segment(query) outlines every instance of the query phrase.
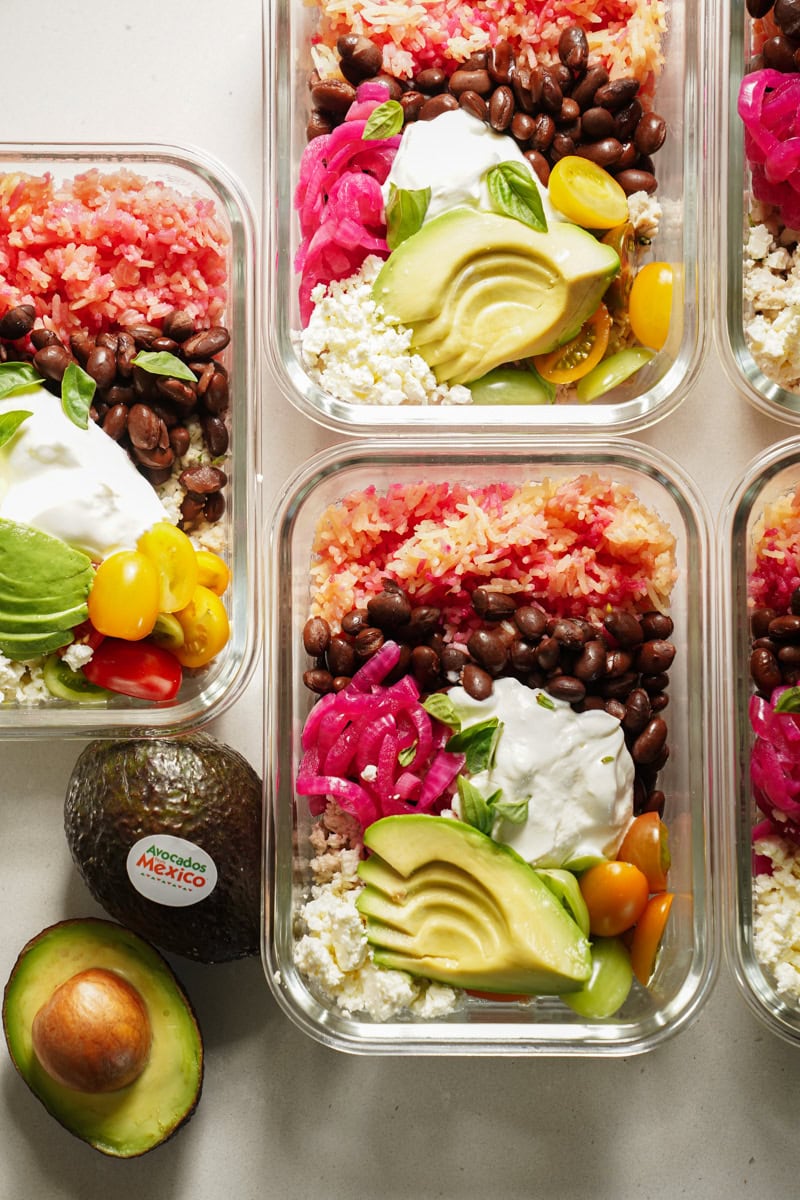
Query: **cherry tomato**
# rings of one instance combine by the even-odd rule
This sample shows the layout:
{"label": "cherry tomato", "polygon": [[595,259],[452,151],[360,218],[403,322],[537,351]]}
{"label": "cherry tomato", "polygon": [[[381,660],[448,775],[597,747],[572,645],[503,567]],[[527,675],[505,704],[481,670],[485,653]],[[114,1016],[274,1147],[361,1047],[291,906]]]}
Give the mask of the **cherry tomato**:
{"label": "cherry tomato", "polygon": [[593,315],[582,327],[578,334],[567,343],[544,355],[535,356],[533,361],[540,375],[549,382],[556,384],[568,384],[581,378],[600,362],[607,347],[612,323],[607,308],[602,303]]}
{"label": "cherry tomato", "polygon": [[91,623],[99,632],[108,636],[134,641],[144,638],[152,631],[159,611],[159,582],[157,570],[150,560],[137,551],[118,551],[100,563],[95,573],[88,599],[88,613]]}
{"label": "cherry tomato", "polygon": [[634,929],[630,950],[632,967],[637,979],[643,986],[647,986],[655,968],[656,959],[672,904],[674,894],[665,892],[654,896],[649,900]]}
{"label": "cherry tomato", "polygon": [[88,619],[73,629],[74,642],[77,643],[90,646],[93,650],[103,641],[105,635],[96,630]]}
{"label": "cherry tomato", "polygon": [[118,693],[146,700],[165,701],[173,699],[179,690],[182,679],[181,667],[175,656],[168,651],[149,642],[131,642],[108,637],[95,651],[92,658],[83,668],[83,673],[91,683]]}
{"label": "cherry tomato", "polygon": [[647,878],[639,868],[629,863],[618,861],[607,861],[592,867],[580,876],[580,889],[589,911],[591,935],[603,937],[613,937],[635,924],[647,904],[649,892]]}
{"label": "cherry tomato", "polygon": [[605,170],[588,159],[575,155],[568,155],[559,160],[552,168],[548,183],[548,191],[551,202],[568,220],[587,229],[610,229],[626,222],[628,218],[628,203],[626,194],[620,184]]}
{"label": "cherry tomato", "polygon": [[664,892],[667,885],[667,875],[671,861],[668,840],[668,830],[656,812],[647,812],[636,817],[627,830],[617,856],[619,860],[635,865],[646,875],[650,893]]}
{"label": "cherry tomato", "polygon": [[587,1018],[600,1019],[611,1016],[621,1007],[628,995],[632,984],[633,975],[630,956],[619,938],[596,939],[592,945],[592,972],[590,978],[579,991],[563,995],[561,999],[578,1014]]}
{"label": "cherry tomato", "polygon": [[221,599],[208,588],[199,585],[195,590],[189,605],[174,614],[183,629],[184,639],[183,645],[175,648],[174,653],[183,666],[194,668],[207,664],[227,643],[230,633],[227,614]]}
{"label": "cherry tomato", "polygon": [[137,549],[156,567],[159,584],[159,612],[170,613],[185,607],[190,601],[198,580],[198,568],[195,550],[188,536],[175,526],[165,521],[157,523],[142,535],[137,544]]}
{"label": "cherry tomato", "polygon": [[507,367],[497,367],[469,384],[473,404],[484,405],[506,404],[510,405],[549,404],[555,400],[555,389],[542,379],[534,369]]}
{"label": "cherry tomato", "polygon": [[639,342],[655,350],[660,350],[666,342],[670,324],[673,290],[673,268],[669,263],[652,262],[643,267],[634,278],[629,297],[629,318],[632,331]]}
{"label": "cherry tomato", "polygon": [[653,358],[653,352],[643,347],[631,346],[605,358],[578,382],[576,390],[578,401],[588,403],[621,384]]}
{"label": "cherry tomato", "polygon": [[223,595],[227,588],[230,581],[230,571],[227,565],[219,555],[207,550],[200,550],[195,553],[198,571],[197,583],[208,588],[219,596]]}
{"label": "cherry tomato", "polygon": [[620,260],[620,272],[610,283],[604,294],[604,301],[612,314],[619,315],[627,312],[630,292],[633,280],[636,251],[635,232],[633,223],[626,221],[610,230],[602,237],[602,242],[615,250]]}

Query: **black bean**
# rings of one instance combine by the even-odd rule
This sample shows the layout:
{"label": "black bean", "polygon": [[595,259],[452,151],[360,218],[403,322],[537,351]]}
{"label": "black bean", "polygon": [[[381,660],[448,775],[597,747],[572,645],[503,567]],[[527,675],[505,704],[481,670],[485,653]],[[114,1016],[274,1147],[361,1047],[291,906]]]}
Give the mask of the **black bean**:
{"label": "black bean", "polygon": [[619,137],[619,130],[613,114],[605,108],[594,106],[585,111],[582,116],[582,126],[583,134],[592,141],[613,136]]}
{"label": "black bean", "polygon": [[313,669],[303,673],[303,681],[305,686],[313,692],[319,695],[324,695],[333,691],[333,678],[328,671],[321,669]]}
{"label": "black bean", "polygon": [[800,3],[796,0],[776,0],[773,11],[775,21],[785,35],[795,40],[800,40]]}
{"label": "black bean", "polygon": [[572,98],[578,103],[581,110],[594,106],[595,100],[595,94],[599,88],[607,84],[609,77],[605,68],[599,65],[594,65],[590,67],[587,65],[586,73],[580,81],[576,84],[571,93]]}
{"label": "black bean", "polygon": [[418,119],[424,121],[433,120],[444,112],[456,110],[459,106],[458,100],[452,95],[448,93],[442,93],[431,97],[430,99],[426,100],[419,112]]}
{"label": "black bean", "polygon": [[638,79],[631,77],[613,79],[596,89],[594,96],[595,105],[606,108],[613,112],[620,110],[629,104],[636,95],[639,89]]}
{"label": "black bean", "polygon": [[513,92],[510,87],[505,85],[496,88],[491,97],[488,110],[488,118],[492,128],[499,132],[504,132],[509,126],[514,114],[515,105]]}
{"label": "black bean", "polygon": [[368,626],[356,633],[354,641],[355,651],[359,659],[364,660],[369,658],[380,650],[384,643],[384,636],[381,630]]}
{"label": "black bean", "polygon": [[751,615],[750,620],[750,627],[752,635],[756,638],[767,635],[770,622],[778,615],[774,609],[765,607],[761,607],[754,610]]}
{"label": "black bean", "polygon": [[355,609],[344,615],[341,622],[342,630],[348,634],[355,635],[362,629],[367,627],[369,623],[368,617],[366,609]]}
{"label": "black bean", "polygon": [[412,610],[410,602],[403,591],[383,591],[370,598],[367,605],[367,613],[371,624],[384,631],[394,630],[408,623]]}
{"label": "black bean", "polygon": [[599,681],[599,690],[604,697],[625,700],[640,680],[636,672],[628,672],[612,678],[605,678]]}
{"label": "black bean", "polygon": [[487,621],[498,621],[513,618],[517,610],[514,598],[503,592],[482,587],[478,587],[473,592],[471,598],[472,605],[476,613]]}
{"label": "black bean", "polygon": [[408,627],[404,634],[413,640],[428,638],[438,627],[441,617],[441,611],[437,607],[420,605],[412,607],[408,623]]}
{"label": "black bean", "polygon": [[576,154],[606,169],[616,164],[622,156],[623,149],[621,142],[616,138],[610,137],[594,142],[576,146]]}
{"label": "black bean", "polygon": [[471,91],[483,96],[487,96],[493,91],[493,84],[487,70],[467,70],[462,68],[456,70],[449,78],[449,88],[452,94],[457,97],[464,91]]}
{"label": "black bean", "polygon": [[587,683],[596,681],[604,675],[606,666],[606,644],[600,639],[591,639],[584,644],[582,651],[573,668],[575,676]]}
{"label": "black bean", "polygon": [[642,732],[638,735],[631,748],[631,755],[635,763],[652,764],[657,760],[665,745],[667,736],[667,729],[666,722],[660,717],[655,717],[650,721]]}
{"label": "black bean", "polygon": [[434,94],[441,91],[446,84],[447,78],[445,72],[439,68],[426,68],[419,73],[414,79],[414,84],[415,88],[425,93]]}
{"label": "black bean", "polygon": [[573,703],[577,703],[583,700],[586,694],[586,686],[581,680],[573,676],[564,674],[548,681],[546,689],[552,696]]}
{"label": "black bean", "polygon": [[643,639],[643,635],[640,622],[635,615],[621,610],[614,610],[605,617],[603,622],[605,627],[620,646],[627,647],[638,645]]}
{"label": "black bean", "polygon": [[46,347],[54,345],[61,346],[62,344],[57,335],[51,330],[43,327],[33,328],[30,334],[30,339],[33,346],[36,351],[42,350]]}
{"label": "black bean", "polygon": [[536,646],[516,636],[512,641],[509,647],[509,661],[513,670],[520,675],[526,675],[537,667],[537,657]]}
{"label": "black bean", "polygon": [[187,361],[191,359],[205,360],[209,359],[226,348],[230,341],[230,334],[224,326],[214,326],[195,334],[183,343],[182,351]]}
{"label": "black bean", "polygon": [[490,629],[479,629],[472,633],[467,642],[469,652],[478,664],[493,675],[498,675],[504,668],[508,660],[508,650],[502,638],[494,631]]}
{"label": "black bean", "polygon": [[311,99],[314,107],[336,115],[343,116],[356,98],[356,90],[352,84],[343,79],[332,78],[318,81],[311,89]]}
{"label": "black bean", "polygon": [[93,378],[100,389],[105,389],[111,386],[115,379],[117,371],[116,349],[102,344],[96,344],[89,354],[85,367],[87,373]]}
{"label": "black bean", "polygon": [[227,477],[223,471],[208,464],[199,464],[184,470],[179,476],[179,483],[188,491],[201,495],[207,495],[220,490],[227,482]]}
{"label": "black bean", "polygon": [[525,157],[531,166],[540,182],[545,186],[548,185],[550,173],[550,165],[545,157],[539,150],[533,149],[529,149],[524,152]]}
{"label": "black bean", "polygon": [[485,670],[473,663],[467,663],[463,669],[462,685],[469,696],[477,700],[485,700],[492,694],[493,688],[492,676]]}
{"label": "black bean", "polygon": [[411,652],[411,670],[422,692],[430,692],[438,686],[440,674],[440,662],[438,654],[430,646],[420,645],[413,648]]}
{"label": "black bean", "polygon": [[487,68],[491,78],[496,85],[508,85],[514,64],[513,52],[510,44],[506,39],[501,39],[488,51]]}
{"label": "black bean", "polygon": [[25,337],[32,330],[36,316],[36,309],[30,304],[21,304],[9,308],[0,319],[0,338],[7,340],[15,340]]}
{"label": "black bean", "polygon": [[782,680],[781,670],[775,657],[768,649],[754,649],[750,656],[749,668],[751,676],[758,690],[765,696],[769,696],[773,690],[781,684]]}
{"label": "black bean", "polygon": [[637,666],[640,671],[647,674],[653,674],[668,671],[675,657],[676,649],[673,643],[662,639],[653,639],[643,643],[639,649],[637,657]]}
{"label": "black bean", "polygon": [[612,698],[605,701],[604,707],[606,712],[622,723],[626,712],[626,705],[620,700],[616,698]]}
{"label": "black bean", "polygon": [[669,676],[665,671],[653,674],[642,674],[640,678],[641,686],[650,694],[666,689],[669,684]]}
{"label": "black bean", "polygon": [[557,640],[552,637],[548,636],[541,639],[537,646],[536,655],[537,663],[540,668],[545,671],[551,670],[558,664],[560,657],[560,646]]}
{"label": "black bean", "polygon": [[631,195],[637,192],[644,192],[651,196],[657,189],[657,180],[653,174],[636,168],[631,168],[616,172],[615,178],[626,194]]}
{"label": "black bean", "polygon": [[67,367],[72,360],[70,353],[59,341],[45,345],[42,349],[36,351],[33,359],[33,363],[37,370],[47,379],[57,383],[61,382]]}
{"label": "black bean", "polygon": [[636,127],[634,138],[635,144],[641,155],[652,155],[660,149],[666,138],[667,127],[664,118],[654,113],[646,113],[641,119]]}
{"label": "black bean", "polygon": [[558,54],[561,62],[571,70],[577,72],[583,70],[587,64],[589,50],[586,35],[583,29],[577,25],[572,25],[565,28],[560,35],[558,45]]}
{"label": "black bean", "polygon": [[323,655],[327,649],[331,634],[329,623],[324,618],[317,616],[309,619],[305,624],[303,631],[303,642],[306,652],[311,656],[317,658]]}
{"label": "black bean", "polygon": [[357,668],[356,651],[352,640],[348,634],[339,633],[330,637],[326,652],[328,665],[331,672],[334,676],[345,675],[352,676]]}
{"label": "black bean", "polygon": [[201,426],[206,446],[212,457],[219,458],[225,454],[229,445],[229,435],[228,430],[223,419],[211,414],[205,414],[201,420]]}
{"label": "black bean", "polygon": [[665,692],[656,692],[651,697],[651,707],[654,714],[662,711],[669,705],[669,695]]}
{"label": "black bean", "polygon": [[605,675],[610,678],[615,678],[630,672],[633,665],[633,656],[630,651],[622,650],[607,651],[605,662]]}
{"label": "black bean", "polygon": [[102,427],[104,432],[115,441],[119,441],[126,432],[128,417],[128,409],[122,404],[117,404],[110,407],[106,412],[102,420]]}
{"label": "black bean", "polygon": [[425,96],[422,92],[415,90],[408,90],[400,99],[400,104],[403,109],[404,119],[406,123],[416,121],[421,110],[426,100]]}
{"label": "black bean", "polygon": [[372,78],[381,71],[383,58],[380,48],[364,37],[355,35],[344,35],[337,40],[337,50],[340,56],[340,69],[345,78],[352,84],[357,85],[366,79]]}
{"label": "black bean", "polygon": [[800,614],[788,614],[774,618],[769,622],[768,629],[769,636],[778,642],[791,641],[800,641]]}
{"label": "black bean", "polygon": [[651,698],[643,688],[634,688],[627,697],[625,707],[625,713],[621,719],[624,730],[632,734],[638,734],[642,732],[651,718],[652,708]]}
{"label": "black bean", "polygon": [[469,660],[467,653],[455,646],[448,644],[441,650],[440,659],[442,671],[448,682],[455,682],[460,680],[461,673]]}

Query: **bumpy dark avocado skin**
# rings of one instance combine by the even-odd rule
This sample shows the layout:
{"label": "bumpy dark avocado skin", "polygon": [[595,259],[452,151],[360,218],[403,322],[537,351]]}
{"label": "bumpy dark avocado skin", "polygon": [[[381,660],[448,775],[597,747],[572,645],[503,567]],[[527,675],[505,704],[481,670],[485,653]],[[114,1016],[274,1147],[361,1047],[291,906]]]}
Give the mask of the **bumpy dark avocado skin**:
{"label": "bumpy dark avocado skin", "polygon": [[[204,963],[221,962],[259,953],[260,938],[262,789],[259,777],[242,755],[205,733],[168,738],[92,742],[84,749],[72,772],[65,800],[65,829],[72,856],[89,890],[106,912],[164,950]],[[198,845],[213,858],[218,874],[217,886],[205,899],[185,907],[168,907],[143,896],[132,885],[125,866],[129,849],[141,838],[159,833],[173,835]]]}
{"label": "bumpy dark avocado skin", "polygon": [[[23,947],[4,989],[2,1017],[5,1036],[12,1063],[35,1096],[63,1127],[101,1153],[116,1158],[138,1157],[169,1140],[193,1115],[201,1096],[204,1068],[203,1039],[190,1002],[165,959],[155,949],[132,932],[109,921],[89,918],[63,921],[40,932]],[[31,1031],[36,1012],[68,978],[93,966],[115,971],[136,988],[149,1015],[152,1031],[149,1058],[140,1076],[120,1091],[91,1095],[65,1087],[46,1074],[33,1049]]]}

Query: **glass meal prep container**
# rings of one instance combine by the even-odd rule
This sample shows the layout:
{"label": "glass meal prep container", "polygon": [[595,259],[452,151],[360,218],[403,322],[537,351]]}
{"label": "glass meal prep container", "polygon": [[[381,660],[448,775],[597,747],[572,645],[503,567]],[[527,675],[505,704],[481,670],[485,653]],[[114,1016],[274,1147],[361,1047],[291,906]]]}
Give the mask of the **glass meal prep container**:
{"label": "glass meal prep container", "polygon": [[[793,794],[792,771],[776,741],[781,767],[770,761],[764,766],[763,745],[755,768],[760,774],[751,782],[751,763],[757,738],[751,718],[757,695],[769,701],[772,686],[780,686],[778,677],[758,676],[766,687],[757,689],[751,670],[751,658],[773,652],[780,660],[791,656],[794,641],[753,645],[757,634],[772,638],[767,629],[752,627],[755,609],[771,608],[778,620],[791,612],[790,595],[796,570],[780,571],[783,562],[792,563],[792,508],[788,505],[800,482],[800,440],[793,438],[773,446],[753,460],[742,479],[730,493],[720,519],[719,567],[723,590],[723,643],[719,666],[719,686],[723,759],[720,772],[721,840],[725,850],[725,945],[727,958],[747,1004],[770,1030],[789,1041],[800,1042],[800,995],[796,959],[796,905],[791,882],[794,873],[800,873],[800,855],[789,838],[785,845],[786,860],[772,868],[756,836],[772,843],[772,831],[793,826],[784,809]],[[769,563],[754,576],[762,547],[788,582],[783,587],[784,600],[768,603],[777,593],[767,594],[761,589],[773,577]],[[774,810],[771,829],[769,811],[774,798],[785,806]],[[782,684],[790,685],[795,677],[782,669]],[[764,787],[762,803],[756,803],[756,785]],[[790,715],[775,720],[788,722],[790,735],[795,719]],[[758,738],[769,747],[773,739],[761,731]],[[783,786],[788,789],[782,800],[775,789]]]}
{"label": "glass meal prep container", "polygon": [[[231,572],[224,598],[231,634],[226,644],[206,667],[183,670],[179,693],[170,701],[152,701],[114,694],[106,702],[80,703],[54,696],[43,698],[42,687],[31,704],[7,698],[0,706],[0,737],[61,736],[108,736],[130,733],[178,731],[216,717],[241,692],[253,668],[260,618],[256,602],[258,550],[255,531],[256,472],[259,414],[254,332],[255,314],[255,257],[254,224],[250,203],[241,186],[220,163],[198,152],[167,146],[131,145],[59,145],[32,147],[9,144],[0,148],[0,183],[12,176],[52,179],[56,186],[95,170],[105,177],[131,173],[149,184],[161,183],[182,197],[198,197],[198,214],[213,205],[214,217],[223,232],[215,252],[224,262],[226,297],[221,317],[215,319],[229,330],[229,344],[214,357],[228,377],[228,406],[221,416],[229,432],[227,452],[205,439],[202,459],[224,469],[224,513],[216,524],[208,524],[208,548],[216,548]],[[25,392],[16,393],[11,408],[25,410]],[[191,454],[175,462],[174,472],[195,460]],[[171,236],[168,220],[160,229],[168,246]],[[166,418],[171,429],[180,416],[177,409]],[[113,227],[116,216],[113,207],[104,213]],[[3,347],[11,359],[13,346]],[[0,492],[5,491],[7,481],[0,481]]]}
{"label": "glass meal prep container", "polygon": [[[669,0],[665,3],[664,66],[657,80],[654,107],[667,123],[667,139],[654,159],[658,185],[656,198],[662,210],[658,233],[640,260],[672,264],[674,283],[667,341],[648,363],[590,403],[563,402],[563,389],[555,403],[502,402],[429,404],[365,403],[339,398],[317,381],[303,362],[298,340],[301,323],[295,262],[301,238],[294,198],[307,139],[306,128],[312,108],[308,83],[312,70],[311,46],[318,32],[318,6],[290,0],[265,5],[265,100],[267,131],[264,225],[269,247],[265,257],[265,338],[268,357],[288,399],[302,412],[328,428],[354,434],[401,435],[410,431],[531,429],[551,432],[624,433],[647,427],[672,412],[688,392],[701,364],[704,340],[705,244],[701,216],[706,210],[702,156],[702,92],[706,58],[705,7]],[[351,339],[361,347],[364,338]]]}
{"label": "glass meal prep container", "polygon": [[[764,59],[759,52],[765,40],[781,33],[769,12],[762,23],[753,20],[745,4],[723,3],[718,8],[719,35],[715,55],[717,72],[712,101],[719,109],[711,128],[718,130],[711,149],[716,192],[711,208],[720,214],[716,252],[718,265],[715,311],[715,338],[723,365],[733,383],[757,409],[780,421],[795,425],[800,417],[800,363],[796,358],[798,307],[792,297],[797,255],[797,236],[790,231],[800,225],[800,216],[785,220],[767,199],[789,194],[784,172],[777,184],[768,180],[757,182],[747,161],[745,124],[739,113],[739,95],[743,77],[753,80]],[[760,86],[756,85],[749,100],[745,97],[745,112],[757,110]],[[783,80],[800,82],[800,74],[782,74]],[[762,178],[769,169],[756,161],[755,168]],[[772,89],[780,77],[773,75],[768,86]],[[792,99],[792,112],[797,113],[797,103]]]}
{"label": "glass meal prep container", "polygon": [[[263,960],[269,985],[282,1010],[306,1033],[330,1047],[357,1053],[623,1055],[648,1050],[689,1023],[703,1004],[716,970],[716,942],[710,890],[710,661],[707,523],[703,502],[691,481],[668,458],[646,447],[621,441],[554,443],[545,448],[521,448],[506,441],[460,437],[443,450],[431,441],[356,442],[319,453],[292,476],[276,501],[269,524],[270,626],[265,663],[268,728],[264,777],[267,801]],[[554,486],[593,473],[631,491],[668,526],[675,538],[676,578],[669,607],[678,652],[673,662],[667,716],[671,751],[657,784],[667,796],[662,815],[669,829],[671,861],[668,888],[675,896],[653,977],[647,990],[635,984],[622,1008],[608,1019],[582,1019],[556,996],[540,996],[522,1004],[469,996],[458,1010],[428,1019],[395,1012],[386,1022],[360,1011],[346,1012],[293,955],[306,926],[301,912],[311,892],[312,879],[310,833],[318,809],[294,789],[302,756],[301,734],[313,704],[302,677],[313,663],[306,652],[303,634],[311,603],[310,574],[316,528],[324,511],[354,493],[383,494],[392,486],[422,485],[421,490],[462,484],[471,489],[501,485],[509,490],[531,482],[554,481]],[[336,518],[326,518],[325,529],[338,527]]]}

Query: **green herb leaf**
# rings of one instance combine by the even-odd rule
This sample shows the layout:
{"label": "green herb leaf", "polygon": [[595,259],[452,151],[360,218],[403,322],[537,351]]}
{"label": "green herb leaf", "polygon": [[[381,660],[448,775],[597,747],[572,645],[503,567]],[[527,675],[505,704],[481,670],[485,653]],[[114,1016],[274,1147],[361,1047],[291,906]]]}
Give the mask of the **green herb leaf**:
{"label": "green herb leaf", "polygon": [[800,712],[800,687],[789,687],[781,695],[774,708],[775,713],[795,713]]}
{"label": "green herb leaf", "polygon": [[0,448],[8,443],[14,435],[21,424],[29,417],[33,415],[30,411],[17,410],[19,411],[9,411],[0,415]]}
{"label": "green herb leaf", "polygon": [[494,816],[514,824],[523,824],[528,820],[529,802],[529,798],[521,801],[506,801],[500,800],[493,805],[492,810]]}
{"label": "green herb leaf", "polygon": [[404,111],[401,104],[395,100],[388,100],[374,109],[367,120],[362,136],[362,140],[378,140],[391,137],[398,133],[402,130],[404,121]]}
{"label": "green herb leaf", "polygon": [[489,768],[493,761],[496,748],[503,725],[496,716],[462,729],[448,740],[445,749],[455,753],[464,753],[466,757],[465,767],[470,774],[475,774]]}
{"label": "green herb leaf", "polygon": [[62,408],[69,419],[77,426],[82,429],[87,429],[89,422],[89,412],[96,388],[96,381],[75,362],[71,362],[67,367],[62,380],[61,391]]}
{"label": "green herb leaf", "polygon": [[470,781],[462,776],[458,776],[456,780],[459,794],[461,819],[490,837],[494,820],[491,809],[486,800]]}
{"label": "green herb leaf", "polygon": [[408,766],[413,760],[417,752],[418,742],[415,740],[411,745],[400,750],[397,757],[398,759],[398,763],[402,766]]}
{"label": "green herb leaf", "polygon": [[542,233],[547,232],[547,225],[540,193],[530,171],[520,163],[512,162],[502,162],[488,171],[486,179],[490,196],[497,211],[503,215],[516,219]]}
{"label": "green herb leaf", "polygon": [[422,703],[423,708],[435,719],[457,731],[461,729],[462,722],[452,702],[446,693],[431,693]]}
{"label": "green herb leaf", "polygon": [[8,396],[42,382],[43,378],[31,363],[23,362],[5,362],[0,365],[0,400]]}
{"label": "green herb leaf", "polygon": [[601,758],[601,763],[606,764],[614,762],[614,755],[607,755]]}
{"label": "green herb leaf", "polygon": [[197,382],[197,377],[180,358],[166,351],[155,352],[149,351],[140,351],[132,360],[133,364],[138,366],[147,373],[183,380],[189,382]]}
{"label": "green herb leaf", "polygon": [[537,692],[536,699],[537,703],[542,707],[555,712],[556,706],[553,700],[543,692]]}
{"label": "green herb leaf", "polygon": [[403,189],[391,184],[386,210],[387,233],[386,242],[392,252],[404,241],[419,231],[423,224],[430,200],[431,191],[429,187],[416,190]]}

